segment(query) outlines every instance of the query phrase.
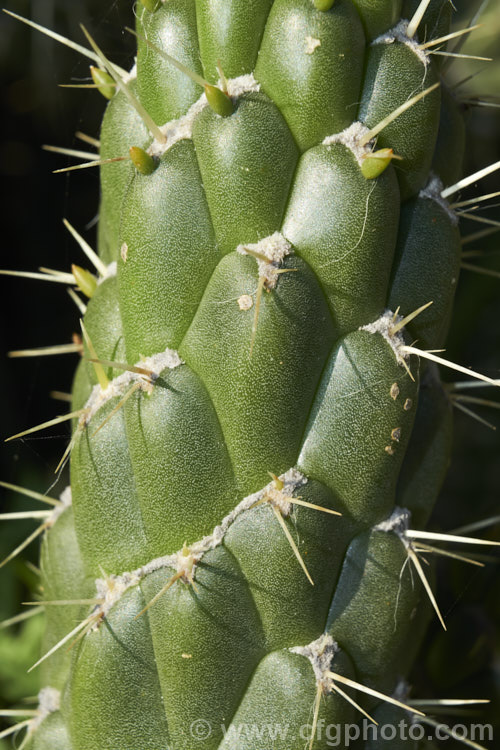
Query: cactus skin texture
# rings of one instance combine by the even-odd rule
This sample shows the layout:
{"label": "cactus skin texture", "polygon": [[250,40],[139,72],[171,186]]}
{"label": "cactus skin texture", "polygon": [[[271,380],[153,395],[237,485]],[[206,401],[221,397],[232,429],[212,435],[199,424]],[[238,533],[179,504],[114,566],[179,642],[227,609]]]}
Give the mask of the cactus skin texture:
{"label": "cactus skin texture", "polygon": [[[41,664],[42,684],[60,691],[60,709],[51,712],[28,734],[27,750],[298,750],[308,745],[299,728],[310,723],[320,689],[318,726],[356,723],[361,714],[317,675],[321,667],[391,696],[408,673],[430,617],[424,590],[404,569],[408,554],[396,528],[384,524],[400,507],[410,511],[412,528],[423,528],[437,498],[451,452],[452,414],[435,366],[397,349],[417,339],[424,350],[443,347],[461,260],[456,218],[438,193],[461,176],[463,126],[443,82],[379,133],[376,147],[397,154],[373,180],[364,176],[361,137],[406,101],[440,81],[440,62],[418,49],[418,42],[448,33],[451,5],[431,1],[414,39],[405,38],[401,19],[410,19],[418,3],[393,0],[149,0],[137,6],[138,60],[128,85],[158,126],[168,123],[166,144],[157,144],[122,90],[112,95],[102,123],[100,156],[104,160],[134,151],[132,159],[102,165],[99,255],[111,270],[94,291],[84,317],[85,329],[112,385],[105,391],[98,382],[88,341],[74,381],[73,410],[88,409],[75,423],[71,460],[71,503],[44,534],[41,555],[42,583],[46,600],[79,600],[100,597],[99,614],[69,651],[65,645]],[[48,607],[44,653],[94,612],[93,604]],[[219,114],[203,100],[201,87],[159,54],[159,48],[217,87],[220,68],[228,80],[232,113]],[[398,722],[410,714],[357,694],[360,704],[383,722]],[[287,725],[286,737],[234,735],[240,726]],[[393,312],[407,315],[431,300],[435,303],[395,334]],[[342,513],[342,517],[288,502],[289,496]],[[124,371],[108,362],[142,366],[152,376]],[[309,581],[284,532],[285,524],[314,584]],[[312,750],[328,748],[324,734],[312,740]],[[410,739],[389,746],[417,750]],[[440,135],[441,116],[455,129]],[[170,581],[170,587],[145,612],[141,612]]]}

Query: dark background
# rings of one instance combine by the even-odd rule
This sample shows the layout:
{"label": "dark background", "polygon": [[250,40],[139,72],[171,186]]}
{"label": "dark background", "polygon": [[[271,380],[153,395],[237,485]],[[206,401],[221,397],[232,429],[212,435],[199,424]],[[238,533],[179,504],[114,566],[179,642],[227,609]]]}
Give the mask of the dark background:
{"label": "dark background", "polygon": [[[97,169],[53,176],[52,170],[75,162],[64,156],[46,153],[39,147],[45,143],[86,150],[90,147],[74,138],[78,129],[97,138],[105,101],[96,91],[59,89],[58,83],[88,82],[88,62],[74,52],[0,13],[0,58],[2,74],[0,101],[1,252],[0,267],[34,271],[41,265],[68,271],[72,262],[88,265],[82,253],[61,223],[64,216],[95,246],[95,229],[86,230],[97,214],[99,186]],[[4,356],[8,350],[69,342],[78,325],[78,312],[62,285],[0,277],[0,439],[64,412],[67,406],[48,397],[51,390],[69,391],[77,355],[10,360]],[[444,562],[438,566],[438,597],[450,631],[445,638],[433,622],[413,678],[421,695],[445,697],[499,695],[500,675],[498,624],[500,620],[500,588],[497,564],[479,571],[459,563]],[[433,520],[434,527],[446,530],[500,513],[500,412],[482,409],[479,413],[499,427],[496,433],[460,413],[456,413],[456,446],[450,473]],[[126,69],[131,66],[134,40],[120,30],[134,21],[130,0],[6,0],[5,7],[85,44],[79,25],[83,22],[112,59]],[[450,359],[474,367],[493,377],[500,377],[500,279],[463,272],[459,285],[456,310],[448,348]],[[53,431],[0,446],[0,479],[44,491],[55,481],[53,470],[67,445],[68,427],[61,425]],[[0,694],[8,702],[37,691],[36,677],[26,678],[25,669],[37,649],[41,618],[35,618],[24,627],[0,631]],[[472,107],[466,113],[470,136],[467,149],[466,174],[500,159],[500,108]],[[38,546],[35,542],[23,557],[0,571],[0,620],[19,611],[19,601],[37,585],[36,574],[25,565],[24,558],[36,563]],[[472,71],[483,71],[462,89],[464,99],[476,94],[500,97],[500,59],[492,64],[457,61],[449,73],[456,82]],[[461,51],[500,57],[500,0],[491,0],[485,25]],[[0,525],[0,559],[33,529],[33,522]],[[477,259],[480,264],[500,270],[499,240],[494,236],[474,246],[489,256]],[[0,501],[5,509],[28,509],[36,504],[0,489]],[[500,172],[463,194],[464,198],[500,189]],[[476,3],[465,0],[457,2],[458,18],[466,18]],[[483,211],[483,215],[500,220],[498,208]],[[68,480],[64,475],[51,493],[57,495]],[[482,227],[469,223],[462,228],[465,234]],[[489,713],[498,721],[500,710],[498,703]],[[500,400],[491,388],[483,394]],[[445,379],[455,379],[451,373],[444,373]]]}

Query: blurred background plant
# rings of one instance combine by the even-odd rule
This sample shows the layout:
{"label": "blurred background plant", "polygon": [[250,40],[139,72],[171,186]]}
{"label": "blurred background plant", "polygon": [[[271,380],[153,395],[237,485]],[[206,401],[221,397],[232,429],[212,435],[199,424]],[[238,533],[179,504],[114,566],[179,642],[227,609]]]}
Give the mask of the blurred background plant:
{"label": "blurred background plant", "polygon": [[[60,89],[58,83],[89,83],[88,65],[82,57],[1,13],[0,18],[1,107],[0,130],[0,174],[3,182],[1,267],[31,271],[45,264],[68,272],[72,262],[84,262],[80,249],[61,224],[64,216],[94,245],[99,186],[97,169],[54,176],[51,170],[70,165],[69,158],[40,150],[43,143],[82,149],[74,133],[79,130],[97,138],[105,102],[95,90]],[[448,560],[438,563],[438,597],[450,631],[446,635],[432,622],[412,678],[416,697],[497,697],[480,720],[494,723],[500,737],[500,576],[496,562],[481,570]],[[78,327],[78,312],[61,285],[16,279],[0,279],[0,350],[1,438],[62,413],[66,406],[50,398],[51,390],[69,392],[77,355],[5,361],[6,351],[70,342]],[[478,406],[478,414],[499,429],[495,431],[457,411],[454,458],[431,526],[445,531],[486,518],[497,519],[482,533],[500,540],[500,411]],[[449,59],[447,76],[464,108],[469,132],[465,168],[467,174],[500,159],[500,0],[489,0],[481,16],[482,27],[469,36],[459,53],[497,58],[493,63],[463,58]],[[486,275],[463,270],[447,353],[452,360],[471,365],[493,377],[500,377],[500,235],[493,232],[466,247],[478,253],[470,261],[498,275]],[[132,0],[5,0],[7,8],[82,43],[81,22],[87,26],[112,59],[125,68],[131,66],[134,42],[122,29],[133,21]],[[54,430],[4,445],[0,453],[0,480],[46,492],[56,480],[54,469],[67,444],[68,430],[63,424]],[[39,616],[0,630],[0,707],[20,706],[23,699],[38,693],[37,674],[25,672],[38,653],[43,617]],[[0,622],[19,614],[21,602],[37,596],[37,541],[0,571]],[[33,531],[33,521],[0,524],[0,560]],[[469,0],[456,0],[456,28],[463,28],[482,3]],[[4,511],[30,508],[30,500],[0,488],[0,507]],[[500,172],[463,192],[463,199],[500,190]],[[482,216],[500,222],[499,197],[483,205]],[[462,231],[468,235],[491,227],[465,220]],[[68,480],[65,473],[48,494],[59,494]],[[479,395],[500,401],[493,388]],[[12,745],[0,739],[0,750]]]}

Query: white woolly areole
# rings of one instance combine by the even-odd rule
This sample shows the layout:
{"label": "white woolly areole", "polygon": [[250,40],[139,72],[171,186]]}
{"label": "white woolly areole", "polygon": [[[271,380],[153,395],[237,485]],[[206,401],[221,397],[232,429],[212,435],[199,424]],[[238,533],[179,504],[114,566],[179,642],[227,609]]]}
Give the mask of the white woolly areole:
{"label": "white woolly areole", "polygon": [[409,359],[410,355],[406,352],[401,352],[401,347],[405,345],[402,329],[394,334],[391,334],[391,330],[394,325],[403,319],[403,316],[395,315],[391,310],[387,309],[379,318],[372,323],[361,327],[357,330],[366,331],[373,334],[378,333],[382,335],[392,348],[398,363],[402,365]]}
{"label": "white woolly areole", "polygon": [[60,709],[61,696],[60,691],[47,685],[46,687],[42,688],[38,694],[38,715],[30,722],[29,726],[28,733],[35,731],[48,715]]}
{"label": "white woolly areole", "polygon": [[318,639],[303,647],[294,647],[289,649],[290,652],[296,654],[306,657],[311,663],[315,676],[317,684],[320,685],[324,694],[330,693],[332,689],[332,681],[328,674],[332,669],[332,664],[335,656],[340,650],[338,645],[329,634],[324,633]]}
{"label": "white woolly areole", "polygon": [[71,506],[72,502],[71,487],[67,486],[62,492],[59,497],[60,503],[55,506],[50,515],[45,523],[48,528],[52,527],[60,516],[67,508]]}
{"label": "white woolly areole", "polygon": [[401,20],[394,28],[384,33],[375,39],[372,43],[372,45],[381,44],[391,44],[397,41],[404,44],[410,48],[419,59],[426,68],[429,63],[429,57],[424,50],[420,48],[418,42],[413,38],[409,38],[407,34],[407,29],[409,24],[409,20]]}
{"label": "white woolly areole", "polygon": [[60,493],[59,498],[59,499],[65,508],[71,506],[72,502],[72,498],[71,487],[69,484],[68,486],[66,486],[64,490]]}
{"label": "white woolly areole", "polygon": [[440,206],[448,215],[452,224],[456,226],[458,225],[459,219],[455,212],[451,209],[447,200],[442,197],[441,193],[445,187],[442,182],[436,175],[432,174],[427,184],[419,193],[419,197],[433,200],[440,205]]}
{"label": "white woolly areole", "polygon": [[409,542],[406,532],[408,531],[411,518],[411,512],[407,509],[396,507],[388,518],[374,527],[374,531],[392,532],[396,534],[407,547]]}
{"label": "white woolly areole", "polygon": [[410,686],[406,680],[402,678],[400,678],[393,692],[391,697],[402,702],[407,703],[410,695],[411,690]]}
{"label": "white woolly areole", "polygon": [[127,74],[122,77],[124,82],[126,84],[133,80],[137,79],[137,58],[135,58],[133,67],[131,69]]}
{"label": "white woolly areole", "polygon": [[372,150],[373,140],[364,145],[360,143],[361,139],[369,133],[369,129],[361,122],[354,122],[340,133],[328,136],[323,140],[322,145],[329,146],[335,144],[341,144],[351,150],[360,165],[362,164],[364,156]]}
{"label": "white woolly areole", "polygon": [[264,256],[269,259],[267,262],[259,258],[255,258],[258,265],[259,277],[265,279],[267,289],[271,289],[275,288],[279,277],[278,270],[283,258],[289,254],[291,250],[291,245],[280,232],[276,232],[254,244],[239,245],[236,249],[238,253],[245,255],[252,255],[252,251]]}
{"label": "white woolly areole", "polygon": [[[101,616],[93,626],[94,630],[98,628],[101,620],[128,589],[138,584],[147,575],[157,570],[170,567],[187,578],[194,572],[196,565],[205,553],[219,546],[222,542],[228,530],[238,517],[249,510],[265,497],[269,497],[269,502],[274,503],[272,493],[276,491],[273,481],[260,490],[246,497],[232,510],[210,534],[182,549],[172,554],[156,558],[147,563],[134,571],[97,579],[96,584],[97,599],[102,600],[95,608],[93,614]],[[292,468],[278,478],[283,482],[282,495],[290,497],[297,488],[307,483],[307,478],[300,472]]]}
{"label": "white woolly areole", "polygon": [[309,55],[313,54],[317,47],[321,46],[321,41],[318,39],[308,35],[305,38],[305,53]]}
{"label": "white woolly areole", "polygon": [[161,143],[155,139],[146,151],[153,157],[159,157],[179,141],[192,138],[192,132],[193,124],[197,116],[204,108],[207,104],[207,100],[204,92],[197,101],[191,106],[186,114],[180,118],[168,122],[164,125],[160,127],[161,132],[167,137],[167,143]]}
{"label": "white woolly areole", "polygon": [[99,409],[108,401],[113,398],[124,394],[128,387],[136,383],[140,383],[143,390],[151,394],[154,382],[164,369],[174,369],[184,363],[175,350],[167,348],[166,350],[139,361],[135,366],[151,371],[151,377],[135,372],[126,371],[109,382],[107,389],[103,390],[99,384],[95,385],[85,406],[86,412],[80,419],[82,424],[87,424]]}
{"label": "white woolly areole", "polygon": [[97,283],[99,285],[104,281],[109,278],[117,276],[117,261],[112,261],[106,268],[104,275],[99,277]]}
{"label": "white woolly areole", "polygon": [[[159,157],[179,141],[192,138],[192,130],[195,119],[208,104],[205,94],[204,92],[197,101],[191,106],[186,114],[180,118],[168,122],[164,125],[160,127],[161,132],[167,137],[167,143],[161,143],[155,139],[146,151],[153,157]],[[237,98],[246,93],[257,92],[261,89],[253,74],[247,74],[227,81],[227,93],[232,98]],[[222,85],[219,80],[218,85]]]}
{"label": "white woolly areole", "polygon": [[[95,579],[97,598],[103,601],[95,607],[94,614],[99,614],[101,619],[105,617],[111,609],[128,589],[138,584],[140,579],[136,572],[131,572],[116,576],[112,575],[106,578]],[[99,619],[93,626],[91,630],[97,630],[99,625]]]}
{"label": "white woolly areole", "polygon": [[[237,98],[246,93],[256,93],[260,91],[260,85],[257,81],[252,72],[232,79],[227,79],[227,93],[232,98]],[[222,82],[220,80],[217,85],[222,86]]]}

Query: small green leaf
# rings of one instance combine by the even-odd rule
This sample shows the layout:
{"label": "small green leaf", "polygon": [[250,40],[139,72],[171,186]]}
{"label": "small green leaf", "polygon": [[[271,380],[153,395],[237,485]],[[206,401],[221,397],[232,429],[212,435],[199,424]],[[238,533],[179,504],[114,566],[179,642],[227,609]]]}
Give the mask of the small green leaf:
{"label": "small green leaf", "polygon": [[361,169],[363,176],[367,179],[375,179],[383,173],[393,159],[400,159],[401,157],[394,155],[393,150],[389,148],[384,148],[368,154],[364,157]]}
{"label": "small green leaf", "polygon": [[73,264],[72,267],[72,272],[79,290],[89,298],[92,297],[97,287],[97,280],[95,276],[87,270]]}
{"label": "small green leaf", "polygon": [[331,9],[334,4],[335,0],[313,0],[314,5],[318,10],[323,11],[327,11]]}
{"label": "small green leaf", "polygon": [[214,86],[207,84],[205,87],[205,94],[209,105],[215,113],[223,117],[229,116],[233,113],[234,109],[232,101],[229,96],[220,89]]}
{"label": "small green leaf", "polygon": [[112,77],[105,71],[94,66],[90,66],[91,75],[94,83],[97,87],[100,93],[107,99],[112,99],[116,90],[116,85]]}
{"label": "small green leaf", "polygon": [[130,157],[137,171],[144,175],[151,175],[156,169],[159,163],[155,159],[142,148],[133,146],[129,151]]}

